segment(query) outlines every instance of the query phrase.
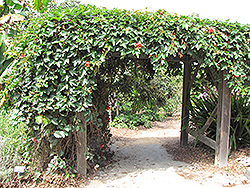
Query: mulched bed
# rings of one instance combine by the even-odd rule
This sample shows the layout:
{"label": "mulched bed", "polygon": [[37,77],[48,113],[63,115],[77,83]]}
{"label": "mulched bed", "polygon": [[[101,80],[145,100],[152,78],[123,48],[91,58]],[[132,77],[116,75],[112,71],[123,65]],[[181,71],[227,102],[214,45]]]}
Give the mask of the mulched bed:
{"label": "mulched bed", "polygon": [[214,150],[203,144],[198,142],[195,148],[194,146],[194,141],[192,138],[188,145],[189,146],[181,147],[179,142],[169,143],[164,145],[168,153],[171,154],[174,160],[185,162],[191,165],[189,168],[179,169],[177,173],[187,179],[192,179],[190,180],[198,181],[202,184],[209,180],[215,181],[214,179],[221,177],[220,180],[216,180],[216,183],[220,184],[224,187],[232,187],[238,185],[246,184],[250,183],[250,180],[246,178],[244,174],[246,171],[246,167],[238,161],[240,159],[246,157],[250,157],[250,148],[241,149],[232,152],[229,158],[228,165],[222,168],[220,168],[214,165],[214,159],[215,155]]}
{"label": "mulched bed", "polygon": [[16,177],[12,180],[11,180],[4,182],[0,182],[0,187],[7,188],[14,188],[18,187],[35,188],[39,187],[40,188],[45,188],[50,187],[55,188],[74,187],[83,188],[84,186],[84,182],[86,181],[86,177],[84,177],[80,175],[66,177],[65,174],[61,173],[50,174],[46,174],[46,172],[43,172],[39,178],[35,179],[31,177],[24,177],[20,178],[20,179]]}

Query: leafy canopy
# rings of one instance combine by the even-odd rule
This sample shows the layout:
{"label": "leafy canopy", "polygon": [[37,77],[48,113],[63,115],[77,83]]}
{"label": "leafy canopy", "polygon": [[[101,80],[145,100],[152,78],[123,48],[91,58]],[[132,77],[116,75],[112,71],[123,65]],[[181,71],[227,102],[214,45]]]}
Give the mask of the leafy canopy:
{"label": "leafy canopy", "polygon": [[[83,54],[83,58],[97,64],[103,63],[108,60],[108,54],[115,54],[121,57],[149,58],[155,69],[160,68],[160,66],[169,66],[167,60],[174,58],[181,59],[185,56],[189,56],[207,66],[222,70],[226,69],[230,74],[226,77],[231,81],[229,86],[237,88],[242,87],[244,82],[249,80],[249,65],[250,53],[249,55],[250,26],[237,23],[233,23],[214,20],[216,21],[205,20],[195,16],[187,16],[171,15],[165,11],[147,12],[120,10],[117,9],[109,10],[105,8],[100,9],[94,6],[86,5],[63,8],[61,7],[43,15],[30,25],[25,34],[24,41],[29,43],[22,50],[26,53],[37,52],[33,48],[31,52],[25,51],[30,47],[41,46],[38,41],[42,40],[41,45],[48,45],[48,38],[43,41],[44,36],[49,37],[53,44],[61,42],[66,49],[75,55],[79,51]],[[38,31],[37,35],[31,36],[30,32]],[[66,30],[74,30],[74,33],[70,33]],[[26,37],[30,38],[34,39],[26,41]],[[48,49],[48,54],[53,52]],[[20,56],[20,50],[19,53],[14,55]]]}

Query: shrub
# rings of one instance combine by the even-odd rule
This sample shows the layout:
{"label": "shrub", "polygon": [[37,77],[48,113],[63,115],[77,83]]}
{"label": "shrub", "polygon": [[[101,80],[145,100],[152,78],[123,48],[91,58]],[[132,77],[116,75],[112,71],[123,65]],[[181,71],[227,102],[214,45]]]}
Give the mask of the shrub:
{"label": "shrub", "polygon": [[237,95],[235,93],[232,97],[232,103],[231,120],[230,139],[230,145],[233,149],[237,149],[237,147],[239,147],[250,146],[250,106],[248,102],[247,101],[249,100],[247,96]]}
{"label": "shrub", "polygon": [[22,145],[24,140],[26,136],[24,133],[25,126],[24,124],[20,124],[19,126],[15,128],[12,126],[10,126],[9,119],[9,115],[7,115],[2,112],[1,111],[0,118],[0,169],[0,181],[5,181],[11,179],[13,176],[13,172],[14,166],[21,165],[22,161],[22,158],[19,153],[19,150]]}
{"label": "shrub", "polygon": [[126,128],[135,129],[139,126],[142,125],[146,128],[150,128],[152,127],[152,123],[153,121],[162,120],[160,114],[156,113],[153,111],[148,109],[141,113],[135,114],[128,113],[126,114],[122,114],[118,116],[116,116],[110,125],[111,127],[122,128]]}
{"label": "shrub", "polygon": [[180,75],[176,76],[169,77],[166,83],[166,87],[165,92],[166,102],[164,106],[163,105],[163,109],[166,114],[166,115],[171,116],[176,113],[180,112],[181,108],[182,90],[182,82],[183,76],[178,76]]}

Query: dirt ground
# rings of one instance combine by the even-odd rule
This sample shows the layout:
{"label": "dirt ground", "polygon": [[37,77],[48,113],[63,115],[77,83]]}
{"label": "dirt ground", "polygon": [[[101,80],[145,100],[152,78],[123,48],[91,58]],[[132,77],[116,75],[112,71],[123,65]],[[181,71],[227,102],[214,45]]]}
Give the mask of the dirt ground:
{"label": "dirt ground", "polygon": [[239,162],[239,158],[250,157],[250,148],[248,148],[232,153],[228,165],[223,168],[219,168],[213,165],[214,161],[214,151],[211,149],[199,143],[197,147],[193,147],[194,143],[194,139],[190,137],[188,146],[183,148],[179,147],[180,127],[180,116],[167,118],[164,122],[155,122],[152,129],[146,129],[141,127],[137,130],[110,128],[113,135],[111,145],[111,149],[115,154],[113,162],[104,168],[99,169],[97,173],[89,178],[86,185],[87,188],[115,187],[120,188],[137,187],[141,188],[150,187],[171,187],[175,186],[196,187],[227,187],[250,188],[250,181],[245,175],[246,167]]}

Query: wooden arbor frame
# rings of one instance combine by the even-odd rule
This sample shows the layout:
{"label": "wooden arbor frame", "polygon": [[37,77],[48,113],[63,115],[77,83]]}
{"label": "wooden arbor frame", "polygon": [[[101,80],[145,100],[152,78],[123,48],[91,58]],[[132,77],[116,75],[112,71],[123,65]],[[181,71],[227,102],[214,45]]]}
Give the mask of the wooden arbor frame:
{"label": "wooden arbor frame", "polygon": [[[197,66],[191,78],[192,67],[191,66],[191,62],[196,62],[196,60],[186,56],[182,58],[169,58],[169,60],[179,62],[184,62],[183,87],[182,110],[181,123],[181,131],[180,142],[182,147],[188,144],[188,134],[192,135],[201,141],[215,150],[215,164],[221,167],[227,165],[229,144],[230,116],[231,118],[231,90],[227,87],[227,83],[224,79],[225,72],[221,71],[220,74],[220,83],[218,84],[219,98],[217,107],[214,110],[211,117],[207,121],[203,127],[199,132],[189,132],[188,128],[189,110],[187,106],[190,106],[190,92],[191,88],[200,68],[201,64],[200,62]],[[77,135],[78,140],[77,149],[77,169],[79,174],[86,175],[87,171],[87,163],[85,159],[85,154],[87,150],[87,127],[85,124],[84,128],[84,132],[78,132]],[[203,134],[207,129],[212,122],[212,121],[217,112],[217,124],[216,141],[213,140],[203,135]],[[78,113],[77,117],[83,121],[85,118],[83,113]],[[147,59],[146,57],[141,59]]]}
{"label": "wooden arbor frame", "polygon": [[[198,132],[189,132],[188,127],[189,111],[188,106],[190,106],[190,91],[193,83],[195,79],[201,64],[198,64],[194,73],[191,78],[191,72],[192,70],[191,63],[195,61],[189,58],[185,58],[181,60],[184,64],[183,85],[182,111],[181,122],[181,128],[180,145],[184,146],[188,144],[188,134],[193,136],[210,147],[215,150],[215,165],[222,167],[227,165],[229,149],[229,137],[230,129],[231,107],[231,91],[228,87],[227,83],[224,79],[225,72],[220,70],[219,74],[220,80],[217,86],[219,95],[218,104],[205,124],[202,129]],[[212,122],[213,118],[217,113],[217,124],[216,137],[216,141],[209,138],[202,134],[208,129],[208,128]]]}

